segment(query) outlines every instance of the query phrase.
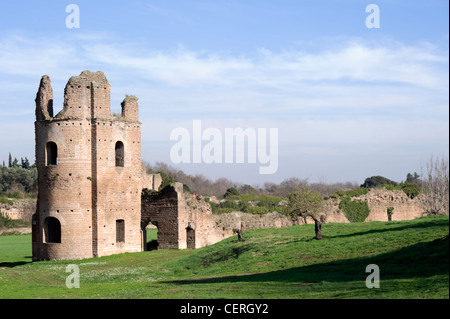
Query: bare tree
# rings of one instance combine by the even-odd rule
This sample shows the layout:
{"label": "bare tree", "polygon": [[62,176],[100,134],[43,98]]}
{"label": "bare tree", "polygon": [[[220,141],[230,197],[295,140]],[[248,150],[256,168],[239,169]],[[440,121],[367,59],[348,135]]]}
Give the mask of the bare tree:
{"label": "bare tree", "polygon": [[427,195],[423,196],[422,203],[427,214],[434,215],[449,214],[449,162],[447,157],[436,158],[432,156],[426,164],[426,173],[421,175],[425,178],[422,181],[422,189]]}

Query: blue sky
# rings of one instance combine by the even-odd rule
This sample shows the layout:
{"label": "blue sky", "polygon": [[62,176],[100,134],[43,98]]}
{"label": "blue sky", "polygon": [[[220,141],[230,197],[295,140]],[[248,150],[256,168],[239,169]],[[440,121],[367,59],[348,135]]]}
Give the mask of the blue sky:
{"label": "blue sky", "polygon": [[[0,3],[0,158],[6,160],[10,151],[14,156],[34,159],[34,100],[41,75],[48,74],[52,81],[56,113],[61,109],[65,82],[83,70],[103,70],[112,86],[112,111],[118,112],[125,93],[139,96],[143,160],[150,162],[162,161],[193,174],[200,173],[213,179],[224,177],[243,183],[256,184],[268,181],[277,182],[292,176],[325,182],[350,181],[363,182],[366,177],[379,174],[398,181],[404,180],[407,173],[418,171],[431,155],[448,155],[449,131],[449,51],[449,1],[284,1],[280,0],[238,1],[47,1],[10,1]],[[193,120],[202,120],[203,128],[279,128],[278,171],[272,175],[260,175],[256,164],[172,164],[169,153],[174,141],[169,140],[171,131],[179,126],[192,131]],[[365,7],[372,2],[380,7],[380,29],[367,29]],[[68,29],[65,24],[67,5],[73,3],[80,7],[80,29]]]}

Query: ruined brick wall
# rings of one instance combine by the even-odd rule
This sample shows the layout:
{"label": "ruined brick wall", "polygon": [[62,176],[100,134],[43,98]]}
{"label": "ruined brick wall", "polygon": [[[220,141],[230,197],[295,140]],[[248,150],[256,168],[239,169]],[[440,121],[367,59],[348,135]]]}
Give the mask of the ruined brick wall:
{"label": "ruined brick wall", "polygon": [[[179,226],[178,230],[179,234],[179,242],[178,246],[180,249],[189,248],[199,248],[208,246],[213,244],[233,235],[233,229],[224,227],[216,223],[216,219],[212,213],[210,205],[200,196],[187,193],[184,193],[179,202]],[[192,241],[192,235],[195,239],[194,244]],[[182,191],[182,185],[180,184],[180,187]]]}
{"label": "ruined brick wall", "polygon": [[143,189],[141,201],[141,228],[144,230],[148,223],[155,225],[158,229],[157,242],[158,240],[158,249],[178,249],[178,201],[179,195],[175,188],[169,186],[158,192],[151,192]]}
{"label": "ruined brick wall", "polygon": [[225,213],[212,216],[217,226],[229,230],[239,229],[242,227],[244,231],[249,229],[268,228],[277,228],[286,227],[303,223],[301,219],[294,221],[291,218],[277,212],[268,213],[264,214],[252,214],[240,212],[232,212],[230,213]]}
{"label": "ruined brick wall", "polygon": [[388,221],[387,210],[388,207],[394,207],[392,218],[392,220],[408,220],[423,216],[425,212],[424,206],[421,202],[421,197],[419,196],[412,199],[407,196],[403,191],[395,190],[390,191],[385,189],[371,189],[368,194],[360,196],[355,200],[367,201],[370,211],[369,215],[366,219],[365,222],[374,221]]}
{"label": "ruined brick wall", "polygon": [[158,249],[175,249],[198,248],[207,246],[233,235],[232,229],[224,229],[217,225],[210,209],[210,205],[202,199],[183,192],[183,185],[180,183],[175,183],[158,192],[153,192],[143,191],[142,196],[142,217],[141,226],[143,230],[150,222],[158,228],[157,242],[158,240]]}
{"label": "ruined brick wall", "polygon": [[[112,118],[110,110],[110,84],[102,72],[83,71],[79,76],[71,77],[65,87],[63,110],[52,118],[52,92],[49,76],[42,77],[36,100],[36,120],[35,124],[36,146],[36,163],[38,170],[39,191],[35,214],[33,218],[33,259],[74,259],[107,255],[142,250],[142,237],[140,225],[141,191],[147,177],[142,173],[141,154],[141,124],[138,120],[137,97],[122,104],[124,116]],[[47,231],[52,233],[60,223],[60,242],[49,242]],[[123,232],[122,238],[117,234]]]}

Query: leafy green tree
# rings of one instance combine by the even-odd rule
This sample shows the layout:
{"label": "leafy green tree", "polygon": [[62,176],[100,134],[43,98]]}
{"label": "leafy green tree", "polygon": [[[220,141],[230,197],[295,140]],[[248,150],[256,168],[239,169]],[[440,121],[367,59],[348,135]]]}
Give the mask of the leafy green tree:
{"label": "leafy green tree", "polygon": [[418,185],[414,183],[411,183],[407,181],[408,182],[402,183],[400,185],[401,189],[405,192],[406,195],[412,199],[419,195],[420,191],[420,189]]}
{"label": "leafy green tree", "polygon": [[10,188],[18,187],[26,192],[33,192],[37,191],[37,167],[30,167],[29,169],[25,169],[18,165],[17,166],[7,167],[1,167],[0,180],[0,191],[8,191],[12,189]]}
{"label": "leafy green tree", "polygon": [[387,178],[382,176],[373,176],[365,179],[365,182],[359,187],[368,188],[375,188],[385,184],[396,186],[398,185],[398,183]]}
{"label": "leafy green tree", "polygon": [[394,207],[387,207],[387,209],[388,221],[392,221],[392,217],[394,209]]}
{"label": "leafy green tree", "polygon": [[323,200],[322,196],[317,193],[311,191],[305,188],[304,190],[292,192],[287,196],[288,202],[286,211],[289,216],[294,219],[298,217],[305,217],[309,216],[314,220],[315,224],[315,238],[318,240],[322,239],[322,235],[321,228],[322,223],[320,220],[319,214],[323,204]]}
{"label": "leafy green tree", "polygon": [[21,158],[21,167],[25,169],[29,169],[30,168],[30,164],[28,159],[27,158],[26,156],[25,159]]}
{"label": "leafy green tree", "polygon": [[12,164],[12,167],[19,167],[17,158],[14,158],[14,160]]}
{"label": "leafy green tree", "polygon": [[246,184],[240,187],[240,191],[238,191],[242,194],[256,194],[257,192],[257,190],[253,187],[250,185]]}
{"label": "leafy green tree", "polygon": [[420,175],[417,174],[417,172],[414,172],[414,174],[408,173],[407,175],[406,182],[410,183],[411,184],[418,184],[420,180],[419,179]]}
{"label": "leafy green tree", "polygon": [[226,198],[230,196],[236,196],[240,195],[239,191],[234,187],[232,187],[227,189],[224,195],[224,198]]}

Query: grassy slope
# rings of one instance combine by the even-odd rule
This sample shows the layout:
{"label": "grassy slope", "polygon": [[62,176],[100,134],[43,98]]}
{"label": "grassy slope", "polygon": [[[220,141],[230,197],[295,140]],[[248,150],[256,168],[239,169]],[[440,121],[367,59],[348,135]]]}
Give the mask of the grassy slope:
{"label": "grassy slope", "polygon": [[[428,217],[409,221],[342,224],[323,224],[324,240],[314,241],[314,225],[306,225],[277,229],[263,229],[247,231],[242,242],[233,237],[211,246],[195,250],[156,251],[125,254],[74,261],[30,262],[30,236],[0,236],[0,298],[449,298],[449,271],[448,240],[438,240],[448,234],[448,217]],[[72,263],[79,264],[81,276],[80,289],[68,289],[65,285],[66,276],[65,267]],[[368,274],[365,270],[368,264],[377,264],[380,269],[380,289],[366,289],[365,281]]]}

